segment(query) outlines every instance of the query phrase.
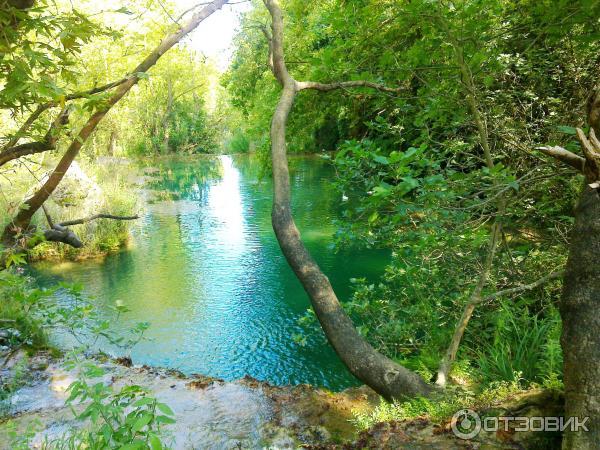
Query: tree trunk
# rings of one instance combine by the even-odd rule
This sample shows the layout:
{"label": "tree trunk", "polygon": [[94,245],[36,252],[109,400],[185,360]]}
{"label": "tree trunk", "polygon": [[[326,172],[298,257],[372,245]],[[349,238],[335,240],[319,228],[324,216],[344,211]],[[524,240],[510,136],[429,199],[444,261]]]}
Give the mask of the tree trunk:
{"label": "tree trunk", "polygon": [[565,413],[566,417],[590,418],[586,425],[590,432],[576,432],[564,431],[563,448],[583,450],[600,448],[600,272],[599,268],[600,252],[600,197],[598,191],[586,185],[578,205],[575,216],[575,226],[571,236],[570,252],[564,280],[564,287],[560,310],[563,323],[561,342],[564,357]]}
{"label": "tree trunk", "polygon": [[440,364],[436,379],[436,384],[440,386],[445,386],[454,361],[455,361],[458,350],[468,324],[477,306],[481,301],[483,290],[488,280],[497,250],[501,232],[501,224],[498,220],[493,224],[487,254],[482,271],[479,276],[477,284],[469,297],[469,299],[457,324],[449,346]]}
{"label": "tree trunk", "polygon": [[[488,244],[488,250],[483,263],[483,267],[479,275],[477,283],[471,294],[456,326],[449,346],[440,363],[436,378],[436,384],[442,387],[446,385],[450,373],[465,331],[471,319],[476,307],[481,301],[481,295],[489,279],[498,247],[502,226],[502,217],[505,211],[506,203],[504,199],[500,198],[497,203],[497,208]],[[466,103],[472,116],[478,131],[478,138],[483,151],[486,166],[492,171],[495,167],[494,159],[492,155],[487,123],[478,101],[476,87],[471,70],[465,58],[462,44],[454,35],[443,16],[439,15],[438,20],[445,31],[454,50],[456,60],[465,92]]]}
{"label": "tree trunk", "polygon": [[304,245],[291,213],[289,171],[286,152],[286,123],[298,90],[311,87],[303,87],[290,76],[285,65],[283,49],[283,20],[281,11],[276,0],[263,0],[272,15],[272,38],[270,44],[274,74],[284,88],[271,123],[272,161],[274,192],[272,216],[272,224],[278,241],[284,255],[309,296],[316,315],[330,343],[343,362],[356,377],[387,399],[409,397],[429,394],[433,390],[422,378],[376,351],[358,332],[342,307],[328,279],[313,259]]}
{"label": "tree trunk", "polygon": [[575,212],[575,225],[571,235],[571,241],[560,308],[563,325],[561,340],[564,361],[563,372],[565,391],[565,417],[590,418],[586,424],[588,432],[566,430],[563,437],[563,450],[576,450],[600,449],[600,272],[599,268],[600,252],[600,143],[596,137],[600,132],[600,89],[596,89],[592,95],[588,104],[588,121],[591,126],[590,137],[588,141],[582,131],[578,129],[578,136],[583,148],[585,157],[584,172],[586,179],[582,194]]}

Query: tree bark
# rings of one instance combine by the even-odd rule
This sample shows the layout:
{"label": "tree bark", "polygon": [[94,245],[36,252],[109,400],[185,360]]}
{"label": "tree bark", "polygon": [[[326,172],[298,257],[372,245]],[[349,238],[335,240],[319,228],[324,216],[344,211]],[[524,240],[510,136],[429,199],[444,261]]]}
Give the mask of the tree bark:
{"label": "tree bark", "polygon": [[132,72],[131,76],[125,81],[117,86],[115,91],[103,107],[94,113],[80,131],[77,137],[71,144],[54,170],[42,187],[30,198],[26,201],[11,223],[6,226],[2,238],[3,243],[11,243],[15,235],[29,227],[32,217],[55,190],[61,181],[83,145],[107,113],[139,80],[141,76],[157,63],[160,57],[194,29],[205,19],[225,5],[229,0],[215,0],[193,15],[189,22],[164,39],[155,50],[150,53]]}
{"label": "tree bark", "polygon": [[595,138],[592,127],[590,140],[586,142],[580,130],[580,139],[584,148],[590,144],[593,148],[595,156],[586,151],[586,180],[581,197],[575,212],[575,225],[571,235],[571,241],[560,308],[563,325],[561,340],[564,362],[563,373],[565,389],[565,417],[590,418],[586,424],[589,432],[566,430],[563,436],[563,450],[588,450],[600,448],[600,273],[599,269],[600,245],[600,196],[598,187],[600,163],[600,144]]}
{"label": "tree bark", "polygon": [[301,83],[296,82],[288,72],[284,61],[283,40],[283,19],[281,10],[276,0],[263,0],[272,17],[272,41],[269,46],[272,56],[274,74],[283,87],[281,97],[273,116],[271,127],[273,182],[274,188],[272,223],[277,239],[284,255],[309,296],[316,315],[330,343],[343,362],[356,377],[387,399],[402,398],[430,394],[432,389],[420,376],[394,362],[378,352],[358,333],[351,320],[343,309],[328,279],[313,259],[304,245],[291,213],[289,172],[286,151],[286,125],[296,94],[301,88]]}

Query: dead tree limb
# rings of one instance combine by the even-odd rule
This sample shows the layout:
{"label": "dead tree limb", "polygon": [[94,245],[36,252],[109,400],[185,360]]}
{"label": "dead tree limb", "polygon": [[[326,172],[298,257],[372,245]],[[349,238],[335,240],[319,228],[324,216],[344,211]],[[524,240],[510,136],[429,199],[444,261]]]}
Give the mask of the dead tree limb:
{"label": "dead tree limb", "polygon": [[79,248],[83,247],[83,243],[77,235],[72,230],[68,228],[70,226],[83,224],[100,219],[106,219],[122,221],[127,221],[139,219],[139,216],[119,216],[107,214],[97,214],[86,218],[78,219],[62,222],[58,224],[52,224],[52,220],[47,213],[47,218],[51,227],[44,231],[45,240],[51,242],[62,242],[75,248]]}
{"label": "dead tree limb", "polygon": [[108,214],[97,214],[84,218],[61,222],[59,225],[64,227],[83,224],[100,219],[106,219],[122,221],[129,221],[139,219],[139,215],[129,216],[119,216]]}
{"label": "dead tree limb", "polygon": [[582,172],[585,164],[585,159],[559,146],[545,146],[541,147],[537,147],[536,149],[541,151],[547,155],[559,160],[564,163],[581,172]]}

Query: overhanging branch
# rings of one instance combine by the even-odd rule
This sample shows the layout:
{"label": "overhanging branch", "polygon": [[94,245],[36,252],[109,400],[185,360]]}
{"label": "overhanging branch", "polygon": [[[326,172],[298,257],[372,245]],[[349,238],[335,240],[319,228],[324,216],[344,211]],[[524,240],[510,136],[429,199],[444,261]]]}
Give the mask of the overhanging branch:
{"label": "overhanging branch", "polygon": [[49,229],[44,231],[45,240],[51,242],[60,242],[71,246],[75,248],[79,248],[83,247],[83,243],[77,235],[72,230],[68,228],[70,226],[83,224],[100,219],[105,219],[125,221],[134,220],[139,218],[139,216],[119,216],[107,214],[98,214],[85,218],[62,222],[58,224],[52,224],[52,220],[47,213],[47,218],[50,225]]}
{"label": "overhanging branch", "polygon": [[58,225],[65,227],[68,226],[84,224],[93,221],[100,219],[106,219],[122,221],[127,221],[139,219],[139,215],[129,216],[119,216],[108,214],[95,214],[97,215],[90,216],[85,218],[62,222]]}
{"label": "overhanging branch", "polygon": [[306,81],[298,81],[296,84],[298,92],[299,91],[310,89],[326,92],[341,89],[360,87],[364,87],[374,89],[382,92],[395,93],[400,93],[403,88],[391,88],[381,84],[363,80],[359,80],[355,81],[351,81],[330,83],[325,83]]}
{"label": "overhanging branch", "polygon": [[496,299],[500,297],[519,293],[527,291],[533,290],[543,285],[552,280],[562,278],[564,275],[564,270],[560,270],[551,273],[529,284],[521,285],[496,292],[480,299],[477,303],[484,303]]}
{"label": "overhanging branch", "polygon": [[6,149],[0,153],[0,166],[24,156],[40,153],[47,151],[54,150],[56,147],[61,129],[68,124],[70,115],[72,110],[70,107],[65,107],[51,125],[43,140],[39,141],[26,143],[9,148]]}
{"label": "overhanging branch", "polygon": [[[47,110],[59,105],[59,101],[49,101],[38,106],[36,109],[23,124],[20,128],[9,140],[2,148],[1,155],[6,151],[10,151],[26,133],[36,120]],[[118,86],[122,84],[131,77],[126,77],[124,78],[101,86],[95,87],[90,89],[69,94],[64,97],[64,102],[85,98],[95,94],[103,92]]]}

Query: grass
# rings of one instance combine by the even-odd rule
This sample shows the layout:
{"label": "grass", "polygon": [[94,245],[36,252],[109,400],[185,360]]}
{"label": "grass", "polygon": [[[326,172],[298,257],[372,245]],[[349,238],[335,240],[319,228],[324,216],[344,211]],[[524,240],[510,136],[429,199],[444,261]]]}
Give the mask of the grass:
{"label": "grass", "polygon": [[[479,410],[494,407],[528,390],[516,376],[517,380],[512,382],[502,381],[492,383],[486,388],[477,394],[467,390],[447,388],[443,393],[431,398],[420,397],[404,402],[389,403],[382,399],[380,404],[371,411],[367,412],[354,412],[353,423],[361,430],[366,430],[378,423],[385,422],[410,420],[419,418],[428,420],[434,423],[440,423],[451,418],[458,411],[465,408]],[[537,387],[533,385],[527,387]]]}

